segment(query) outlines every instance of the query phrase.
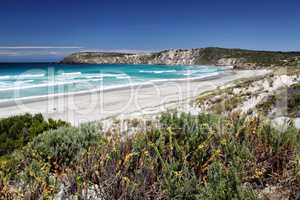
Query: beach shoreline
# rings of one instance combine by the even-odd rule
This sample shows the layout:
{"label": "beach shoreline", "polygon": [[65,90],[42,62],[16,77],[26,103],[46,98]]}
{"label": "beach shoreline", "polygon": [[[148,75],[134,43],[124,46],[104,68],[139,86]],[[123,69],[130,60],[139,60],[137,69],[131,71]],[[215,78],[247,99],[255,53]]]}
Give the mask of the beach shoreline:
{"label": "beach shoreline", "polygon": [[15,99],[8,99],[0,100],[0,107],[11,106],[22,103],[30,103],[42,101],[47,100],[52,98],[56,99],[57,98],[65,97],[73,95],[77,96],[91,94],[89,93],[102,92],[106,92],[120,90],[124,90],[128,89],[142,86],[143,87],[148,87],[154,84],[159,84],[169,82],[176,82],[181,83],[179,82],[194,81],[203,81],[218,78],[221,76],[223,76],[234,72],[224,69],[224,71],[215,72],[205,76],[201,77],[182,78],[176,79],[163,79],[147,81],[142,83],[141,82],[137,83],[133,83],[129,84],[112,86],[108,87],[98,87],[94,89],[85,90],[73,92],[61,93],[51,94],[47,95],[37,96],[22,97]]}
{"label": "beach shoreline", "polygon": [[134,113],[137,115],[146,115],[150,113],[158,113],[168,108],[170,104],[181,104],[188,99],[192,99],[204,92],[215,89],[236,80],[244,78],[250,78],[267,74],[270,71],[264,70],[226,70],[218,75],[199,78],[163,81],[145,84],[141,84],[103,90],[84,91],[75,93],[29,99],[24,99],[11,102],[0,102],[0,117],[6,117],[26,113],[42,113],[46,118],[50,117],[56,119],[60,119],[69,122],[73,125],[77,125],[84,122],[96,121],[118,116],[125,116]]}

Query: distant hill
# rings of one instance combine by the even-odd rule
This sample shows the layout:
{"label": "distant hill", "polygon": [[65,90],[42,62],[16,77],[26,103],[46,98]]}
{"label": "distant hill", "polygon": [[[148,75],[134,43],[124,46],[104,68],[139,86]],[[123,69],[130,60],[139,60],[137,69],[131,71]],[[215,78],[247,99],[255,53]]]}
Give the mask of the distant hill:
{"label": "distant hill", "polygon": [[182,49],[176,49],[166,50],[158,52],[145,54],[119,53],[103,52],[82,52],[71,54],[63,59],[62,63],[71,64],[155,64],[178,65],[180,64],[185,65],[195,65],[200,64],[225,66],[230,65],[239,68],[256,68],[280,66],[300,66],[300,52],[263,51],[239,49],[231,49],[210,47],[208,48]]}

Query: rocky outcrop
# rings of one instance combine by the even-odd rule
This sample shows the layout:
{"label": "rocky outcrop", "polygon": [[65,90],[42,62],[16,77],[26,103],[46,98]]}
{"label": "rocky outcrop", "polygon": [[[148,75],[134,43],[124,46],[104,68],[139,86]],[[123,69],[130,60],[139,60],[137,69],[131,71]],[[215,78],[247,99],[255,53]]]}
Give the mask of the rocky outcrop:
{"label": "rocky outcrop", "polygon": [[169,50],[156,53],[144,54],[135,54],[113,53],[108,53],[86,52],[76,53],[64,58],[63,63],[75,63],[80,64],[84,63],[97,64],[152,64],[181,65],[179,64],[186,65],[191,65],[196,64],[196,59],[200,53],[201,49],[197,49],[187,50],[177,49],[179,50]]}
{"label": "rocky outcrop", "polygon": [[141,64],[150,64],[173,65],[196,65],[200,64],[224,66],[233,66],[236,68],[256,68],[270,66],[299,65],[300,52],[281,52],[261,51],[257,51],[237,49],[211,48],[199,48],[195,49],[172,49],[154,53],[142,54],[118,53],[96,52],[81,52],[72,54],[63,59],[62,63],[69,64]]}

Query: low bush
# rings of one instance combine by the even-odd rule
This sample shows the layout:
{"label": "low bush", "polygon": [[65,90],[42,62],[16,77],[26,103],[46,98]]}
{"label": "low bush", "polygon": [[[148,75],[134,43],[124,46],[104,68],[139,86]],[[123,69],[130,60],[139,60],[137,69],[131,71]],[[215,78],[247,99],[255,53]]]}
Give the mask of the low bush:
{"label": "low bush", "polygon": [[55,164],[57,168],[61,168],[73,164],[73,161],[78,159],[80,152],[85,149],[89,146],[98,142],[97,140],[100,134],[96,129],[93,129],[94,126],[83,125],[79,128],[69,127],[63,127],[55,130],[51,130],[44,133],[36,137],[28,146],[30,152],[35,152],[43,161],[48,163]]}
{"label": "low bush", "polygon": [[35,137],[43,132],[51,129],[55,129],[62,126],[68,126],[67,123],[60,120],[56,121],[51,119],[45,120],[41,114],[32,115],[30,114],[26,114],[22,115],[16,116],[0,119],[0,156],[11,153],[16,149],[18,149],[24,146],[29,142],[33,140]]}
{"label": "low bush", "polygon": [[[99,143],[101,138],[99,125],[94,124],[82,124],[79,128],[71,127],[61,127],[55,130],[50,130],[43,133],[34,138],[33,140],[20,150],[14,152],[6,162],[1,163],[0,167],[1,171],[0,176],[2,180],[8,184],[10,182],[23,183],[17,185],[20,186],[14,189],[20,192],[16,194],[23,194],[30,191],[30,195],[32,199],[39,199],[43,194],[43,198],[50,197],[58,190],[58,180],[56,176],[61,173],[67,168],[72,168],[76,163],[83,152],[87,150],[88,147]],[[15,195],[14,198],[18,198]]]}

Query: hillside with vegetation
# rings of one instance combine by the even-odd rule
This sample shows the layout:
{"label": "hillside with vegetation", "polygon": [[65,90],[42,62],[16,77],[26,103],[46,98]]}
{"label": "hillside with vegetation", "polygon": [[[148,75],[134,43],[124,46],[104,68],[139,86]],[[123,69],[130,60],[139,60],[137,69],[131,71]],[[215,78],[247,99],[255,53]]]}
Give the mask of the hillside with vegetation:
{"label": "hillside with vegetation", "polygon": [[88,63],[93,64],[158,64],[175,65],[179,64],[188,65],[221,65],[219,66],[231,65],[237,68],[249,69],[266,67],[287,66],[300,66],[300,52],[258,51],[252,50],[236,49],[216,48],[210,47],[212,48],[184,49],[174,49],[158,52],[146,54],[137,54],[94,52],[85,52],[75,53],[69,56],[65,57],[62,63],[71,64],[84,64]]}

